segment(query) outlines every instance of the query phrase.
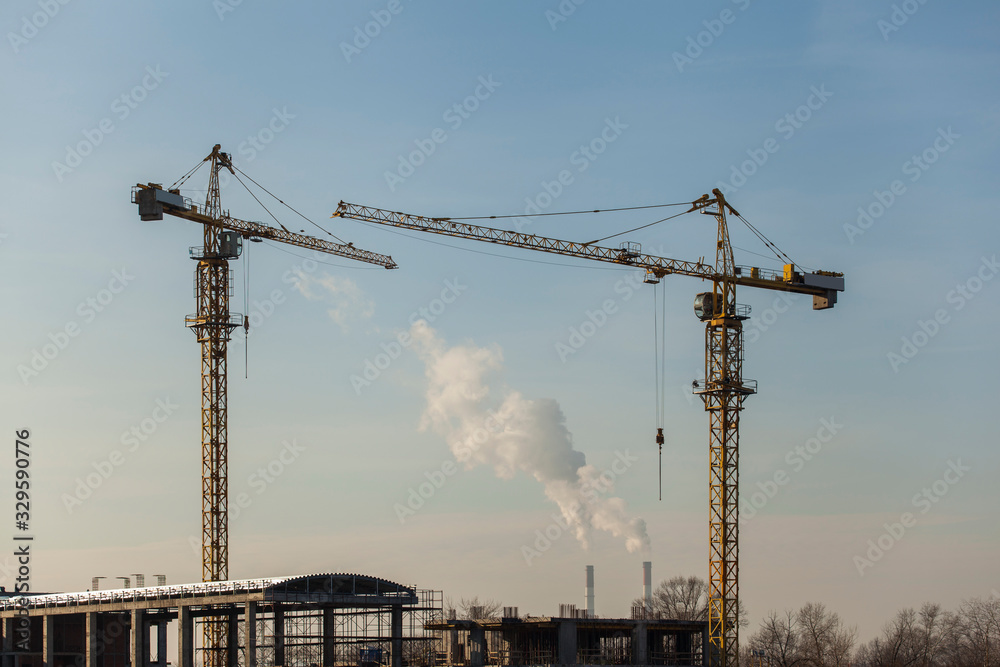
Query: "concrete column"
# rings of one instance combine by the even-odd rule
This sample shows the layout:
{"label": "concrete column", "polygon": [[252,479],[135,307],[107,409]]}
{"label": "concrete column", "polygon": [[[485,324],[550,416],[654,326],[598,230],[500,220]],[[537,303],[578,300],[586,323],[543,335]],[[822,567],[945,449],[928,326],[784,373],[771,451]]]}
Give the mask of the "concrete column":
{"label": "concrete column", "polygon": [[3,639],[2,644],[3,658],[1,667],[14,667],[14,657],[12,653],[14,649],[15,618],[4,618],[2,621],[2,631]]}
{"label": "concrete column", "polygon": [[336,618],[333,607],[324,607],[322,611],[323,615],[323,659],[322,663],[323,667],[334,667],[336,658],[335,652],[336,632]]}
{"label": "concrete column", "polygon": [[85,658],[84,667],[97,667],[98,663],[98,634],[99,616],[97,612],[86,612],[85,617],[85,625],[84,654]]}
{"label": "concrete column", "polygon": [[693,633],[685,632],[679,632],[676,636],[677,656],[676,660],[678,664],[685,665],[693,664],[692,655],[694,641],[694,637]]}
{"label": "concrete column", "polygon": [[273,610],[274,657],[274,667],[283,667],[285,664],[285,634],[284,611],[280,604],[275,604]]}
{"label": "concrete column", "polygon": [[469,640],[469,658],[471,667],[482,667],[485,663],[486,646],[485,631],[483,627],[477,624],[470,629]]}
{"label": "concrete column", "polygon": [[134,608],[131,612],[130,643],[130,654],[132,667],[148,667],[149,655],[148,627],[145,621],[145,614],[144,610]]}
{"label": "concrete column", "polygon": [[245,667],[257,667],[256,652],[256,627],[257,603],[252,601],[245,602],[244,623],[245,634],[244,661]]}
{"label": "concrete column", "polygon": [[177,667],[194,667],[194,624],[190,609],[184,605],[178,605],[178,646]]}
{"label": "concrete column", "polygon": [[634,625],[632,633],[633,664],[638,665],[645,665],[649,664],[648,637],[647,624],[644,622],[638,622]]}
{"label": "concrete column", "polygon": [[717,663],[710,654],[710,650],[713,648],[709,640],[709,634],[708,625],[706,624],[702,631],[702,665],[706,666]]}
{"label": "concrete column", "polygon": [[54,629],[55,619],[54,615],[45,614],[42,618],[43,636],[42,650],[43,656],[43,667],[54,667],[55,630]]}
{"label": "concrete column", "polygon": [[157,621],[157,663],[158,667],[166,667],[167,663],[167,621]]}
{"label": "concrete column", "polygon": [[239,617],[239,612],[235,608],[228,613],[227,622],[227,667],[238,667],[239,661],[239,635],[238,631]]}
{"label": "concrete column", "polygon": [[391,667],[402,667],[402,648],[403,644],[402,637],[402,607],[399,605],[393,605],[391,609],[391,630],[392,644]]}
{"label": "concrete column", "polygon": [[560,664],[571,665],[577,664],[577,626],[575,621],[564,620],[559,622],[558,627],[558,661]]}

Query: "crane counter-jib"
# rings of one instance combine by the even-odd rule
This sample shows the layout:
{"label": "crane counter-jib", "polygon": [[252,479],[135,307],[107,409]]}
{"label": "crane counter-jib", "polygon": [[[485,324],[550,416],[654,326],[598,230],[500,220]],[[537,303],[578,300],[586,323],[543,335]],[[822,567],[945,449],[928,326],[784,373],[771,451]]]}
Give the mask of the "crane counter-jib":
{"label": "crane counter-jib", "polygon": [[132,199],[138,206],[141,221],[162,221],[164,213],[194,222],[236,232],[247,239],[266,239],[297,246],[306,249],[382,266],[387,269],[399,268],[391,256],[379,254],[355,247],[352,243],[341,244],[255,222],[234,218],[224,213],[216,219],[198,210],[198,206],[175,190],[165,190],[157,184],[138,184],[133,190]]}

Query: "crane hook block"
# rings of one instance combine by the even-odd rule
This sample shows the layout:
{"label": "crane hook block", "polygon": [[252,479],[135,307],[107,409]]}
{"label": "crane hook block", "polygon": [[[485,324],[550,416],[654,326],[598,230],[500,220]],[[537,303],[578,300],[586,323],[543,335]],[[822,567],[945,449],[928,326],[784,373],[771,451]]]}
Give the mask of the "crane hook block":
{"label": "crane hook block", "polygon": [[655,440],[658,445],[662,447],[664,441],[663,428],[657,428],[657,432]]}

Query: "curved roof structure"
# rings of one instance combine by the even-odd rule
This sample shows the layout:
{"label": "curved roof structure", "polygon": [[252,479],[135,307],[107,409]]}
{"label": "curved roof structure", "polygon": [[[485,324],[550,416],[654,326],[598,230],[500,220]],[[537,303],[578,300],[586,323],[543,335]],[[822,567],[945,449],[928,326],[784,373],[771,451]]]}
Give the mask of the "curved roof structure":
{"label": "curved roof structure", "polygon": [[346,606],[412,605],[417,603],[417,594],[414,588],[372,576],[348,573],[324,573],[286,577],[105,590],[83,592],[34,595],[24,594],[0,598],[0,612],[15,609],[47,609],[65,607],[123,605],[151,608],[193,604],[209,604],[223,601],[227,602],[256,601],[340,604]]}

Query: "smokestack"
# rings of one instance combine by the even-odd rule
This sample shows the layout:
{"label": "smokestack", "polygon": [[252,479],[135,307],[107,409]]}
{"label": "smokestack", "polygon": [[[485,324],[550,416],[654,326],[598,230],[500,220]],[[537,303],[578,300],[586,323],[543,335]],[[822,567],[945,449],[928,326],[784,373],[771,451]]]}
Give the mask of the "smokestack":
{"label": "smokestack", "polygon": [[594,565],[586,565],[586,586],[585,593],[587,617],[592,619],[594,616]]}
{"label": "smokestack", "polygon": [[647,613],[651,611],[652,605],[651,569],[651,562],[646,560],[643,564],[643,594],[644,608]]}

